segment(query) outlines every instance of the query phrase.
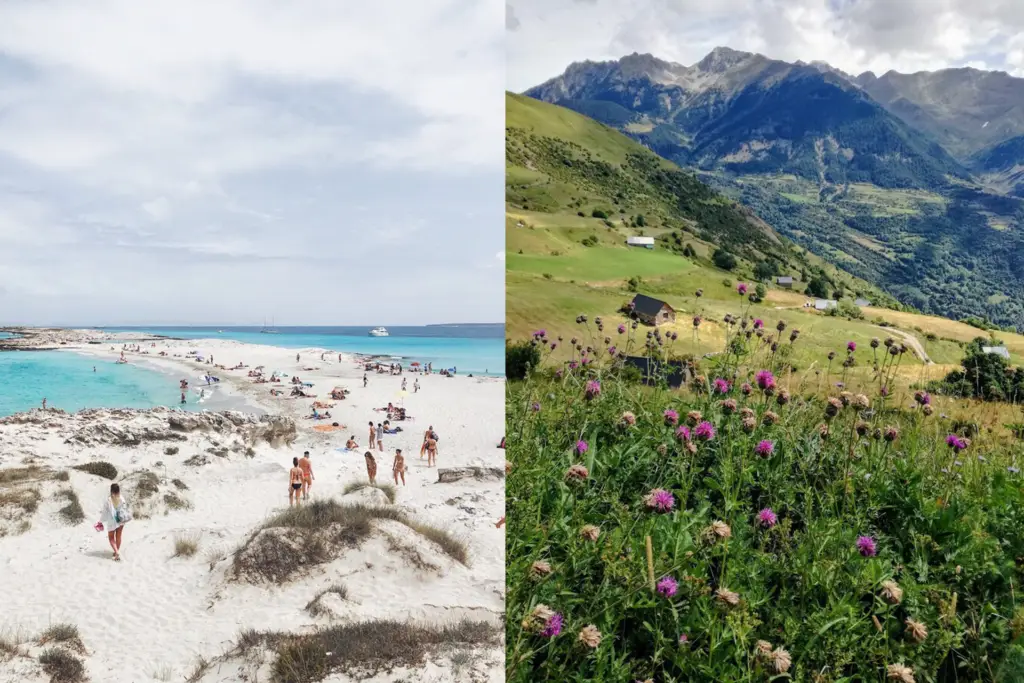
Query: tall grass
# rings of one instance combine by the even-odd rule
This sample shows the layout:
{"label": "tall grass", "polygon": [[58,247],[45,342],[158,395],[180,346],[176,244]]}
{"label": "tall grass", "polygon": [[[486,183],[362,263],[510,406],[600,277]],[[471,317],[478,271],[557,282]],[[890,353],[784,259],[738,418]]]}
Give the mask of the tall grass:
{"label": "tall grass", "polygon": [[[621,352],[666,359],[673,340],[635,327],[630,320],[605,323],[580,317],[578,338],[570,342],[534,335],[538,346],[571,344],[576,354],[571,364],[535,370],[526,381],[509,383],[506,408],[508,441],[507,681],[761,681],[790,678],[801,681],[1015,681],[1024,650],[1015,641],[1024,630],[1024,611],[1016,605],[1024,562],[1024,456],[1020,444],[981,432],[970,439],[931,407],[929,397],[898,385],[899,344],[837,349],[835,360],[821,359],[822,373],[802,377],[791,373],[784,348],[801,342],[791,329],[760,328],[744,315],[732,319],[724,348],[703,348],[711,357],[683,359],[693,376],[681,390],[670,390],[654,376],[648,386],[622,363]],[[856,365],[873,368],[863,386],[850,393],[845,370]]]}

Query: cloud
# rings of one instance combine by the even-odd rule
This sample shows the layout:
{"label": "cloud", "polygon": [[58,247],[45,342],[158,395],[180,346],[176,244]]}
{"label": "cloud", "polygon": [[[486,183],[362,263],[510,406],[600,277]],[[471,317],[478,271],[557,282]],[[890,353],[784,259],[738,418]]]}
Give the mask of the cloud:
{"label": "cloud", "polygon": [[114,324],[139,320],[252,325],[273,314],[281,325],[499,320],[504,282],[458,266],[481,261],[503,245],[503,95],[499,86],[505,66],[500,10],[488,0],[388,0],[376,3],[344,3],[322,0],[283,4],[274,0],[176,1],[101,0],[86,7],[72,0],[43,3],[0,3],[0,289],[0,322]]}
{"label": "cloud", "polygon": [[789,61],[821,60],[850,73],[933,70],[979,62],[1024,78],[1024,14],[1016,3],[994,0],[724,0],[712,4],[697,0],[602,0],[598,3],[516,0],[516,14],[522,26],[507,40],[507,88],[518,92],[559,74],[571,61],[615,59],[635,51],[690,65],[719,44]]}

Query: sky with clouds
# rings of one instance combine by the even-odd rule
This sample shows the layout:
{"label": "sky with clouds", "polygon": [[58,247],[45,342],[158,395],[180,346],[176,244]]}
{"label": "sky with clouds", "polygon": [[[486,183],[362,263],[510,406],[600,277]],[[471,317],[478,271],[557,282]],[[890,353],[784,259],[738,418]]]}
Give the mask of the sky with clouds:
{"label": "sky with clouds", "polygon": [[173,0],[5,0],[0,3],[0,324],[124,325],[128,324],[259,324],[272,315],[277,325],[498,322],[504,319],[503,92],[505,33],[495,0],[382,0],[370,3],[323,0]]}
{"label": "sky with clouds", "polygon": [[637,51],[686,65],[694,64],[718,45],[789,61],[823,61],[854,75],[870,69],[879,75],[890,70],[908,72],[965,66],[1004,71],[1024,78],[1024,8],[1020,0],[714,0],[509,0],[506,5],[507,59],[507,88],[517,93],[560,74],[572,61],[617,59]]}

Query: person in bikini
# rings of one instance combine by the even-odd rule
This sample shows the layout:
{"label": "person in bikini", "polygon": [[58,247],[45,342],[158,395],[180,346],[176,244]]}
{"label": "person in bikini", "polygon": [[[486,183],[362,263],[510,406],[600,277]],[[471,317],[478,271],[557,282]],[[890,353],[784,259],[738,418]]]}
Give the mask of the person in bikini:
{"label": "person in bikini", "polygon": [[303,487],[303,472],[299,465],[299,458],[293,458],[293,466],[290,470],[289,475],[289,505],[301,504],[301,491]]}
{"label": "person in bikini", "polygon": [[425,444],[428,458],[428,467],[436,466],[437,446],[436,436],[432,431],[426,440]]}
{"label": "person in bikini", "polygon": [[311,461],[309,457],[309,451],[305,451],[302,458],[298,460],[298,465],[303,473],[303,489],[302,487],[303,498],[308,499],[309,490],[315,477],[312,472]]}
{"label": "person in bikini", "polygon": [[377,465],[374,457],[371,451],[366,451],[364,455],[369,480],[371,484],[376,484],[376,479]]}
{"label": "person in bikini", "polygon": [[422,458],[426,452],[427,446],[427,442],[433,434],[433,427],[429,426],[427,430],[424,432],[422,446],[421,444],[420,457]]}
{"label": "person in bikini", "polygon": [[372,450],[375,446],[376,432],[374,424],[371,420],[369,423],[369,448]]}
{"label": "person in bikini", "polygon": [[393,473],[395,484],[398,485],[400,477],[403,486],[406,485],[405,478],[405,464],[401,449],[396,449],[393,467]]}

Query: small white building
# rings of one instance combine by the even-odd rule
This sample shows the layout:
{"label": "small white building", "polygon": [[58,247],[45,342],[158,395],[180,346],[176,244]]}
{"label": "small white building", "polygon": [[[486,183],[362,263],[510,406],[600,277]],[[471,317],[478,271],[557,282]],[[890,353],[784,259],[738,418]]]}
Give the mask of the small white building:
{"label": "small white building", "polygon": [[627,238],[627,246],[642,247],[649,249],[654,249],[654,237],[649,237],[631,236]]}
{"label": "small white building", "polygon": [[1010,355],[1007,348],[1003,346],[983,346],[982,351],[987,354],[995,354],[1003,357],[1008,360],[1010,359]]}
{"label": "small white building", "polygon": [[867,307],[871,306],[871,301],[863,298],[858,298],[854,300],[854,304],[859,307]]}
{"label": "small white building", "polygon": [[838,303],[836,300],[819,299],[815,301],[814,306],[816,310],[822,311],[837,307]]}

